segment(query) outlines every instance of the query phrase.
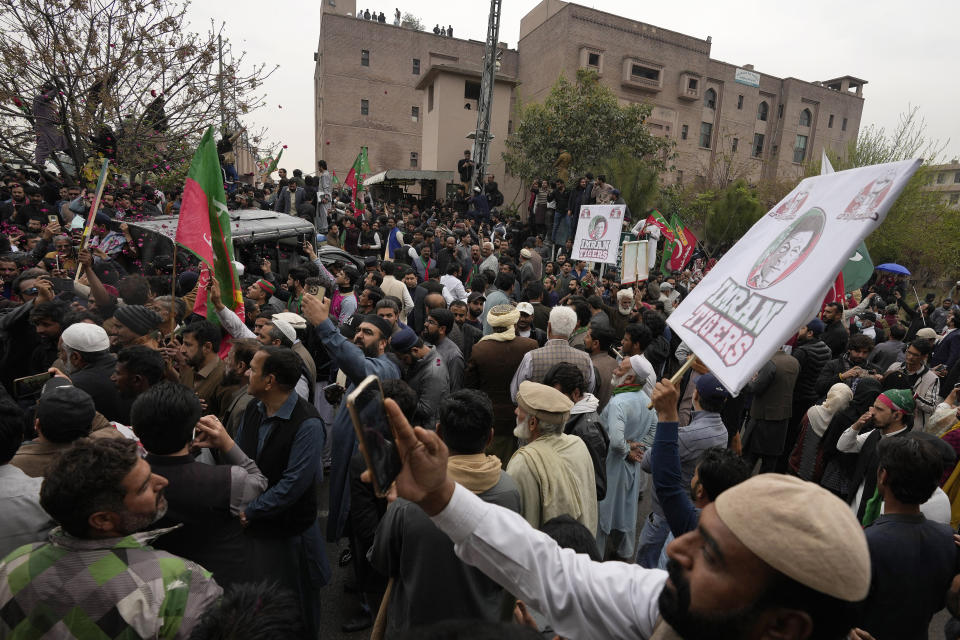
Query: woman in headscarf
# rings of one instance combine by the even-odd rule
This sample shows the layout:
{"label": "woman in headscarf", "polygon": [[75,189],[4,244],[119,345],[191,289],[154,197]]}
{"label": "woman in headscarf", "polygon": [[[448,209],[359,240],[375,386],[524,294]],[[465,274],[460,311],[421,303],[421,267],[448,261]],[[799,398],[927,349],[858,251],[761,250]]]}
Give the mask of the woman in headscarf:
{"label": "woman in headscarf", "polygon": [[853,391],[844,383],[836,383],[829,390],[823,403],[809,408],[801,421],[800,433],[789,461],[791,472],[804,480],[819,483],[823,473],[823,459],[822,438],[836,413],[846,408],[853,398]]}
{"label": "woman in headscarf", "polygon": [[825,432],[821,437],[821,445],[823,472],[819,484],[842,499],[847,500],[850,490],[856,490],[856,486],[850,487],[850,476],[856,463],[857,454],[843,453],[837,450],[837,443],[841,434],[871,407],[881,391],[880,382],[872,378],[859,378],[853,393],[853,398],[843,410],[839,410],[833,415]]}

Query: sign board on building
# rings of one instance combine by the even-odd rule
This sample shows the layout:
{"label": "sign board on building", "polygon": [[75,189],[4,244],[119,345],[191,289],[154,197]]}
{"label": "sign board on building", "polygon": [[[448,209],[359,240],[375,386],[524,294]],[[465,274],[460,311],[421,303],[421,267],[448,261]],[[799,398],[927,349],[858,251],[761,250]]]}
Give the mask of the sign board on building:
{"label": "sign board on building", "polygon": [[760,74],[754,71],[740,68],[735,69],[735,82],[752,87],[760,87]]}
{"label": "sign board on building", "polygon": [[625,205],[590,205],[592,206],[581,206],[571,258],[580,260],[610,264],[617,264],[618,255],[620,247],[619,240],[623,224]]}
{"label": "sign board on building", "polygon": [[671,314],[666,322],[731,392],[739,392],[755,373],[797,329],[812,318],[852,252],[866,236],[879,225],[911,175],[921,164],[917,159],[859,168],[805,179],[777,205],[761,218],[729,251]]}

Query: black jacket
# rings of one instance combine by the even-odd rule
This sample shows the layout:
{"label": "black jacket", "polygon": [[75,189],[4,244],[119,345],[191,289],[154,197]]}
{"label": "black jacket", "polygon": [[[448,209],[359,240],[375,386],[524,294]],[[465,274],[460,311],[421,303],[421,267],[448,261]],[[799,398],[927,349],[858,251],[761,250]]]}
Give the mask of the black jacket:
{"label": "black jacket", "polygon": [[800,369],[794,389],[794,408],[793,415],[802,416],[804,412],[818,400],[818,395],[816,391],[816,383],[823,368],[831,358],[831,350],[821,339],[815,339],[796,346],[791,353],[798,361],[800,365]]}
{"label": "black jacket", "polygon": [[820,338],[830,349],[832,358],[837,358],[846,352],[849,337],[849,333],[844,325],[840,320],[831,324],[827,325]]}
{"label": "black jacket", "polygon": [[595,481],[598,501],[604,499],[606,492],[606,459],[609,446],[609,438],[605,429],[599,421],[596,411],[571,415],[564,428],[564,434],[579,436],[588,449],[595,472]]}

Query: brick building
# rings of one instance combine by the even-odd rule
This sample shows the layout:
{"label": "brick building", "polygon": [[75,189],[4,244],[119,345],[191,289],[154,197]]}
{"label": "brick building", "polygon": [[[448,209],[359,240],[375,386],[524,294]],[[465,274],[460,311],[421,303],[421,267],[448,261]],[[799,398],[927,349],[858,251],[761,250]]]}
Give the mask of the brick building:
{"label": "brick building", "polygon": [[960,209],[960,160],[954,159],[948,163],[939,165],[934,165],[928,168],[929,176],[929,183],[926,187],[926,189],[940,193],[947,204],[954,208]]}
{"label": "brick building", "polygon": [[[511,116],[517,101],[542,101],[561,74],[572,79],[579,68],[593,69],[622,102],[646,102],[654,108],[648,123],[653,133],[676,140],[676,171],[662,178],[665,182],[697,179],[730,180],[792,179],[803,175],[803,162],[819,158],[824,147],[841,154],[857,135],[862,114],[864,81],[848,75],[822,82],[773,77],[746,64],[741,67],[710,58],[712,42],[560,0],[543,0],[521,20],[517,50],[504,49],[495,89],[491,167],[509,201],[525,193],[521,186],[503,176],[503,141],[512,128]],[[355,0],[324,0],[315,76],[317,159],[325,158],[333,169],[345,174],[361,145],[368,145],[372,171],[414,168],[452,170],[469,142],[465,135],[475,128],[475,111],[483,53],[483,42],[462,40],[354,18]]]}

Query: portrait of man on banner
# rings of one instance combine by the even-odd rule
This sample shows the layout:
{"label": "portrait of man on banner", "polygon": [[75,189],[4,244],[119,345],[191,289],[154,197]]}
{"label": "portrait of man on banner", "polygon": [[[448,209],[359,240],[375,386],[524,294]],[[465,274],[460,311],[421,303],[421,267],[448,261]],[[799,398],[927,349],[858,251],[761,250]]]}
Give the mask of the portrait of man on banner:
{"label": "portrait of man on banner", "polygon": [[818,208],[812,208],[804,214],[771,243],[754,265],[749,274],[746,283],[752,289],[765,289],[781,281],[797,269],[812,251],[821,237],[826,220],[825,212]]}

